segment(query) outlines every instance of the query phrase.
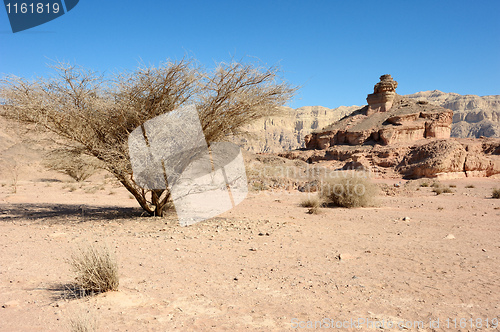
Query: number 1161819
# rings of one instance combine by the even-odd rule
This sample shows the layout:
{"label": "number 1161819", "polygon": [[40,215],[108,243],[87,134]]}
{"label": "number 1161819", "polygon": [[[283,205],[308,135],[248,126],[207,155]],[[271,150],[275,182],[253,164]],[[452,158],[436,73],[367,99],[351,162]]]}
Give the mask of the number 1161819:
{"label": "number 1161819", "polygon": [[37,4],[31,3],[30,4],[24,3],[19,4],[17,3],[8,3],[5,5],[8,13],[9,14],[13,13],[14,14],[28,14],[26,13],[35,14],[47,14],[52,13],[56,14],[60,11],[60,7],[58,3],[49,4],[51,3],[35,3]]}

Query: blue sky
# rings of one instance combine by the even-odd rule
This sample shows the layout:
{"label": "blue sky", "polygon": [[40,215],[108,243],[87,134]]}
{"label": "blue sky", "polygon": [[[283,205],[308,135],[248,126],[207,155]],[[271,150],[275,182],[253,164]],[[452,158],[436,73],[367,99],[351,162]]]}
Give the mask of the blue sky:
{"label": "blue sky", "polygon": [[389,73],[399,82],[398,93],[403,94],[436,89],[447,92],[483,95],[500,94],[500,0],[466,1],[340,1],[336,0],[282,1],[214,1],[112,1],[80,0],[79,4],[67,14],[40,26],[13,34],[10,28],[5,8],[0,8],[0,75],[13,74],[25,77],[46,75],[49,70],[46,65],[53,60],[69,61],[95,70],[111,72],[134,69],[141,62],[156,65],[167,58],[174,59],[192,56],[209,68],[216,62],[228,61],[232,58],[253,61],[258,58],[264,65],[280,65],[285,79],[291,84],[303,86],[289,105],[295,108],[303,106],[320,105],[332,108],[342,105],[363,105],[367,94],[371,92],[380,75]]}

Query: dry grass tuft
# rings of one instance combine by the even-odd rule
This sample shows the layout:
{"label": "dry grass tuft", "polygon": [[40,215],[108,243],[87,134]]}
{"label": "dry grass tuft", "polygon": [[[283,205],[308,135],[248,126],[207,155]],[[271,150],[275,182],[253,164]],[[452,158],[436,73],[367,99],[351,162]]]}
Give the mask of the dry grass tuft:
{"label": "dry grass tuft", "polygon": [[493,188],[492,194],[492,198],[496,199],[500,199],[500,189],[496,188],[494,190]]}
{"label": "dry grass tuft", "polygon": [[374,199],[378,191],[376,186],[365,177],[360,177],[355,175],[353,176],[347,176],[329,180],[324,182],[321,191],[321,195],[327,204],[331,204],[336,206],[349,208],[370,206],[374,204]]}
{"label": "dry grass tuft", "polygon": [[429,183],[428,182],[424,182],[420,184],[420,187],[429,187]]}
{"label": "dry grass tuft", "polygon": [[442,186],[441,183],[436,181],[437,182],[433,182],[433,185],[432,183],[431,187],[436,188],[438,188]]}
{"label": "dry grass tuft", "polygon": [[115,258],[106,247],[101,247],[94,245],[90,245],[86,248],[80,248],[78,252],[72,255],[70,263],[72,266],[75,273],[76,285],[78,287],[86,294],[91,294],[117,290],[119,283],[118,270],[118,266]]}
{"label": "dry grass tuft", "polygon": [[97,332],[98,328],[97,320],[95,314],[88,311],[82,311],[70,318],[69,324],[71,332]]}
{"label": "dry grass tuft", "polygon": [[432,190],[437,195],[439,195],[443,193],[453,193],[453,192],[450,188],[446,187],[437,187]]}
{"label": "dry grass tuft", "polygon": [[465,188],[475,188],[475,186],[473,185],[469,185],[465,186]]}
{"label": "dry grass tuft", "polygon": [[310,214],[320,214],[321,210],[320,212],[320,207],[318,206],[313,207],[309,208],[307,213]]}
{"label": "dry grass tuft", "polygon": [[309,196],[307,199],[303,200],[300,204],[301,207],[312,208],[318,208],[322,206],[324,204],[319,196]]}

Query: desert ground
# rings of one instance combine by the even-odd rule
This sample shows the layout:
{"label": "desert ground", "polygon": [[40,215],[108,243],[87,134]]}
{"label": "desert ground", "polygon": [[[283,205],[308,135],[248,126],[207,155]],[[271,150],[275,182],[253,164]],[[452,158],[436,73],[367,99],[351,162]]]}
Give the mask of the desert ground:
{"label": "desert ground", "polygon": [[[441,181],[442,185],[451,186],[453,193],[436,195],[430,187],[420,187],[425,180],[406,181],[397,179],[372,180],[384,188],[373,208],[322,208],[319,214],[311,214],[299,204],[311,194],[284,190],[252,191],[240,205],[218,217],[187,227],[178,226],[174,210],[167,218],[143,217],[136,202],[109,177],[95,176],[82,183],[71,182],[67,176],[54,174],[31,174],[19,179],[16,186],[7,178],[0,180],[0,331],[70,331],[69,321],[83,314],[98,322],[98,331],[284,331],[307,327],[328,329],[329,324],[346,324],[337,330],[471,331],[499,330],[490,324],[500,317],[500,284],[498,268],[500,264],[500,200],[491,198],[492,187],[500,187],[500,179],[474,178]],[[70,285],[74,279],[69,262],[72,252],[90,243],[105,244],[116,256],[119,266],[120,283],[118,291],[83,297],[71,291]]]}

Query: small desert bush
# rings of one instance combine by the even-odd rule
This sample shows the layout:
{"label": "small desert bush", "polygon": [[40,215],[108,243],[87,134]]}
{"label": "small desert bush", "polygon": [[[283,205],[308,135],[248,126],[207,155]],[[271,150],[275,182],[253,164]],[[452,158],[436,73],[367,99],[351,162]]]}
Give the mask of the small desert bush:
{"label": "small desert bush", "polygon": [[307,213],[310,214],[319,214],[320,212],[320,207],[318,206],[314,206],[310,208],[309,209]]}
{"label": "small desert bush", "polygon": [[454,184],[450,184],[449,187],[451,188],[455,188],[458,186]]}
{"label": "small desert bush", "polygon": [[420,187],[429,187],[429,183],[428,182],[424,182],[420,184]]}
{"label": "small desert bush", "polygon": [[473,185],[469,185],[465,186],[465,188],[475,188],[475,186]]}
{"label": "small desert bush", "polygon": [[72,255],[70,263],[72,265],[75,275],[76,285],[80,290],[86,294],[100,293],[117,289],[119,284],[118,271],[118,266],[116,260],[107,247],[101,247],[94,245],[90,245],[86,248],[80,248],[78,252]]}
{"label": "small desert bush", "polygon": [[268,186],[262,182],[254,182],[252,185],[252,190],[255,191],[263,191],[271,189]]}
{"label": "small desert bush", "polygon": [[494,190],[493,188],[492,194],[492,198],[496,199],[500,199],[500,189],[496,188]]}
{"label": "small desert bush", "polygon": [[331,204],[335,206],[351,208],[354,207],[363,207],[373,205],[374,201],[373,200],[377,192],[377,187],[365,177],[361,177],[354,175],[351,176],[341,177],[324,181],[321,190],[321,196],[327,204]]}
{"label": "small desert bush", "polygon": [[323,203],[320,197],[318,196],[309,196],[307,199],[303,200],[300,204],[301,207],[312,208],[317,208],[321,207]]}
{"label": "small desert bush", "polygon": [[80,312],[74,315],[69,319],[69,323],[71,332],[96,332],[98,328],[97,325],[97,320],[95,314],[89,311],[84,312]]}
{"label": "small desert bush", "polygon": [[446,187],[437,187],[432,190],[437,195],[439,195],[443,193],[453,193],[453,192],[450,188]]}
{"label": "small desert bush", "polygon": [[441,187],[441,183],[437,182],[433,182],[433,185],[432,183],[431,187],[436,188],[437,188]]}

